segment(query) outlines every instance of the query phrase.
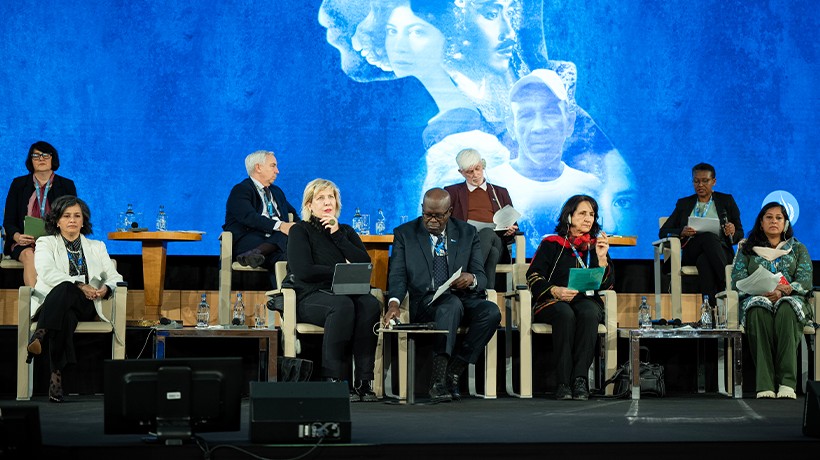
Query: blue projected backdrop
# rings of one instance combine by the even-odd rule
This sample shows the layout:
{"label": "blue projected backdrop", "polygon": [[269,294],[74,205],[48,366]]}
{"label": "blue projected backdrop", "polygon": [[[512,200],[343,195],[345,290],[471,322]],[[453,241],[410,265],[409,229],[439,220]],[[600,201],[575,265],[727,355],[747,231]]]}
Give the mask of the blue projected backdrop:
{"label": "blue projected backdrop", "polygon": [[[0,186],[3,200],[12,178],[25,173],[24,159],[30,144],[43,139],[57,147],[62,162],[58,173],[75,181],[79,195],[90,204],[97,239],[114,230],[118,214],[131,202],[151,229],[160,204],[167,210],[170,230],[205,230],[203,242],[170,245],[170,254],[216,254],[229,189],[245,177],[243,157],[259,148],[276,152],[281,172],[276,182],[297,208],[305,183],[319,176],[335,181],[342,189],[342,220],[348,222],[356,207],[373,216],[383,207],[390,229],[404,216],[417,217],[424,189],[463,181],[454,162],[457,151],[476,147],[487,161],[488,181],[508,188],[526,234],[531,255],[543,235],[553,232],[557,210],[570,194],[587,193],[599,200],[601,225],[609,233],[638,236],[638,247],[613,249],[615,258],[650,258],[660,216],[669,215],[678,197],[692,194],[690,167],[703,160],[717,167],[717,190],[735,194],[747,231],[762,203],[773,197],[789,204],[797,237],[816,249],[820,195],[811,188],[818,175],[818,47],[820,26],[811,1],[731,1],[427,0],[326,0],[322,2],[255,2],[228,0],[216,2],[181,1],[87,2],[0,2],[0,159],[3,165]],[[113,254],[139,254],[137,243],[106,242]]]}

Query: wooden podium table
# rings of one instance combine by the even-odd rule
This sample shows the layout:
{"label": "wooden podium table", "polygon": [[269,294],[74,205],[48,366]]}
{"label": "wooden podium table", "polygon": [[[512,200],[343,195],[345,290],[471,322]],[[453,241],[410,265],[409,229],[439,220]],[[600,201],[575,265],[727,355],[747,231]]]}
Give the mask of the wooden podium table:
{"label": "wooden podium table", "polygon": [[613,235],[609,237],[610,246],[614,247],[631,246],[637,246],[637,236]]}
{"label": "wooden podium table", "polygon": [[371,285],[386,292],[387,288],[387,284],[389,257],[390,246],[391,246],[395,237],[391,234],[386,235],[359,235],[366,248],[371,260],[373,267],[371,278]]}
{"label": "wooden podium table", "polygon": [[108,232],[108,240],[129,241],[142,241],[143,270],[144,280],[145,312],[144,319],[154,321],[159,320],[162,303],[166,265],[167,243],[174,241],[201,241],[202,233],[169,231],[160,232],[156,231],[148,231],[144,232]]}

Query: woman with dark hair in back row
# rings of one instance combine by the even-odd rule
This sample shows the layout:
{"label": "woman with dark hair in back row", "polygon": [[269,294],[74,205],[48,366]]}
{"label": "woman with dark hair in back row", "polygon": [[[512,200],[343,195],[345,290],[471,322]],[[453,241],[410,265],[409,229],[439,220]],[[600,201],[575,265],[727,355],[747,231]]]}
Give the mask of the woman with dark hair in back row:
{"label": "woman with dark hair in back row", "polygon": [[45,225],[48,236],[38,237],[34,260],[38,275],[31,302],[31,318],[38,323],[28,345],[28,363],[34,356],[42,354],[44,341],[48,341],[51,375],[49,389],[49,401],[63,402],[61,372],[66,364],[76,362],[73,340],[74,331],[79,321],[89,321],[98,316],[103,321],[110,322],[101,310],[101,300],[110,297],[122,278],[108,254],[104,243],[86,238],[92,231],[89,209],[85,202],[74,196],[63,196],[54,201],[52,209],[46,219]]}
{"label": "woman with dark hair in back row", "polygon": [[[589,368],[593,361],[598,325],[603,319],[604,306],[597,290],[613,289],[614,283],[614,273],[612,261],[608,253],[609,245],[607,234],[600,232],[598,220],[598,204],[592,197],[585,195],[576,195],[569,198],[562,208],[555,230],[556,234],[546,237],[540,244],[527,272],[527,283],[533,298],[533,321],[553,325],[552,339],[554,354],[556,384],[555,397],[559,400],[587,400],[589,396],[587,377]],[[575,268],[591,268],[602,267],[606,270],[600,285],[594,292],[582,292],[568,288],[570,269]]]}
{"label": "woman with dark hair in back row", "polygon": [[24,221],[26,216],[44,219],[51,208],[52,202],[61,196],[78,194],[73,181],[55,174],[60,165],[59,156],[56,149],[47,142],[39,141],[30,146],[25,162],[29,174],[15,178],[12,182],[8,192],[5,207],[3,225],[8,238],[2,251],[23,264],[23,277],[25,286],[35,286],[37,275],[34,265],[34,250],[35,236],[24,232]]}

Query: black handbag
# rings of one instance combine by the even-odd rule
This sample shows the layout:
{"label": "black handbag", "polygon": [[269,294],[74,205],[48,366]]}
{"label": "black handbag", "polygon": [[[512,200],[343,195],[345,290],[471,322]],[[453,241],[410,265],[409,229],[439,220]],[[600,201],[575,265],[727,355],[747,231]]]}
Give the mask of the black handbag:
{"label": "black handbag", "polygon": [[[639,373],[640,377],[640,389],[641,395],[645,394],[660,397],[664,397],[666,392],[665,388],[664,373],[664,368],[662,365],[649,362],[649,349],[641,346],[641,350],[646,352],[647,361],[640,361]],[[615,384],[613,396],[614,398],[628,397],[631,391],[630,372],[630,363],[627,361],[617,369],[613,377],[607,380],[604,385],[604,389],[608,384]]]}

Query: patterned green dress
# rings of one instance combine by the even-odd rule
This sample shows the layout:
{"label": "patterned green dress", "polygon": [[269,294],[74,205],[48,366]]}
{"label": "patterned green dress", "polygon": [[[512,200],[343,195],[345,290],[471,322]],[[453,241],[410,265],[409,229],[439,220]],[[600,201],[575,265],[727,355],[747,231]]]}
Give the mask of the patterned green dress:
{"label": "patterned green dress", "polygon": [[[732,289],[738,290],[740,306],[740,323],[745,325],[745,316],[748,309],[754,307],[760,307],[765,308],[775,313],[779,307],[785,303],[794,309],[799,322],[804,325],[813,323],[813,313],[809,305],[808,297],[811,293],[813,281],[812,268],[812,261],[805,246],[793,237],[780,249],[791,251],[772,262],[756,254],[750,256],[743,253],[741,249],[746,240],[740,242],[734,261],[732,273]],[[768,298],[760,295],[754,296],[737,289],[736,283],[754,273],[761,266],[774,273],[781,272],[793,289],[791,295],[783,297],[773,304]]]}

